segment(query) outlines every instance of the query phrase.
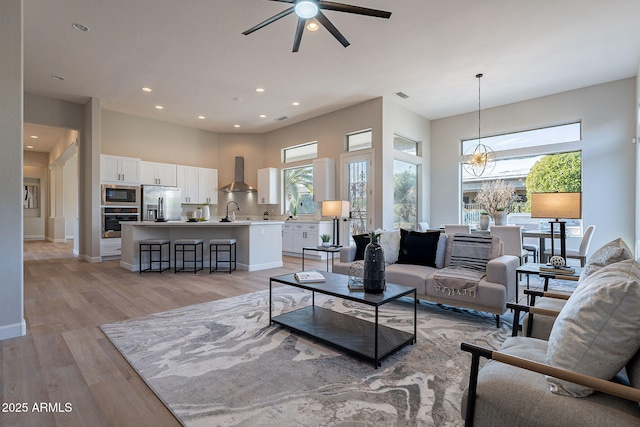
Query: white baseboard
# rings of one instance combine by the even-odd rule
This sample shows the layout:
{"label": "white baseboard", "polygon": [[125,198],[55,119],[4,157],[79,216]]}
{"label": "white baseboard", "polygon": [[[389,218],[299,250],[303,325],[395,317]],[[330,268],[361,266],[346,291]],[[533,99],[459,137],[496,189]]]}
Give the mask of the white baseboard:
{"label": "white baseboard", "polygon": [[86,255],[80,255],[79,258],[83,260],[91,263],[95,263],[100,262],[102,261],[101,257],[91,257],[85,254]]}
{"label": "white baseboard", "polygon": [[41,240],[45,240],[45,236],[43,235],[24,235],[23,238],[24,241]]}
{"label": "white baseboard", "polygon": [[0,327],[0,340],[3,340],[26,335],[26,323],[24,319],[19,323],[3,326]]}

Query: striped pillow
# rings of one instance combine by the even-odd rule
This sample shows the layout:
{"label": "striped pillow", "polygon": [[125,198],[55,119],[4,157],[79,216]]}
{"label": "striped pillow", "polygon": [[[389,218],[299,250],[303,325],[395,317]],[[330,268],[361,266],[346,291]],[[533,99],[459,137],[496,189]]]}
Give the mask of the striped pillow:
{"label": "striped pillow", "polygon": [[487,263],[490,259],[492,244],[492,237],[479,235],[465,234],[460,234],[456,233],[453,238],[452,252],[449,267],[463,268],[481,271],[485,271]]}

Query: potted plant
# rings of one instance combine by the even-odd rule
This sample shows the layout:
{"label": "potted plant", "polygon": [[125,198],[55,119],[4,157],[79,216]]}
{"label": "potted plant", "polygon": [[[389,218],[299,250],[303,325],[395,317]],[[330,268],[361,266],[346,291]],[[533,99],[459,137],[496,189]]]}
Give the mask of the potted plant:
{"label": "potted plant", "polygon": [[486,211],[482,211],[480,212],[480,216],[479,225],[481,230],[487,230],[489,225],[489,213]]}
{"label": "potted plant", "polygon": [[506,225],[506,211],[517,198],[515,191],[515,187],[510,183],[503,180],[492,180],[483,183],[475,198],[475,202],[480,204],[488,213],[493,218],[496,225]]}
{"label": "potted plant", "polygon": [[268,211],[264,211],[263,216],[263,220],[268,220],[269,218],[269,213]]}
{"label": "potted plant", "polygon": [[327,234],[321,234],[320,237],[322,241],[322,245],[323,247],[327,247],[331,246],[330,239],[331,241],[331,235]]}

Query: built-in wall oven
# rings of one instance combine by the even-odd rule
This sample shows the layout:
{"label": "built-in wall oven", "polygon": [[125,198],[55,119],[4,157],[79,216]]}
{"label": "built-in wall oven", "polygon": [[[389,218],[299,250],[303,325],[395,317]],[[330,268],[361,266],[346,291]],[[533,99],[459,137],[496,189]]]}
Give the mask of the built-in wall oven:
{"label": "built-in wall oven", "polygon": [[136,207],[140,206],[140,186],[123,186],[119,185],[103,184],[102,187],[102,206],[129,206]]}
{"label": "built-in wall oven", "polygon": [[121,221],[139,221],[140,217],[138,207],[113,207],[110,206],[106,207],[102,207],[102,238],[112,238],[121,237]]}

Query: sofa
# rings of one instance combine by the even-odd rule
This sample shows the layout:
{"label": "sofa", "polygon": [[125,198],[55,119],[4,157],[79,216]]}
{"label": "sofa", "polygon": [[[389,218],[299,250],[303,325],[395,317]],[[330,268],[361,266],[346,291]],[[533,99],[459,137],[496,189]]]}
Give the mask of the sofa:
{"label": "sofa", "polygon": [[[624,243],[618,238],[599,249],[589,260],[573,293],[561,298],[544,297],[549,303],[532,316],[530,310],[527,321],[534,327],[522,329],[532,331],[538,336],[514,336],[507,338],[498,351],[463,342],[460,348],[472,354],[469,386],[463,395],[461,411],[466,426],[572,426],[595,425],[640,426],[640,302],[640,266]],[[483,367],[479,368],[481,358],[490,359]]]}
{"label": "sofa", "polygon": [[[417,299],[471,309],[494,314],[499,327],[500,317],[507,309],[507,302],[514,301],[517,295],[517,284],[516,269],[519,265],[519,260],[516,256],[503,255],[503,248],[500,239],[494,236],[482,236],[490,245],[489,256],[480,279],[474,292],[453,291],[442,285],[442,278],[437,275],[460,267],[460,263],[453,265],[452,256],[456,261],[454,247],[455,237],[472,236],[459,234],[449,235],[436,231],[422,233],[413,231],[402,230],[398,231],[382,231],[379,240],[384,252],[386,282],[417,288]],[[364,248],[369,240],[366,235],[354,236],[356,245],[340,248],[340,260],[335,262],[333,272],[349,276],[351,267],[357,262],[361,263]],[[465,268],[456,270],[463,274]],[[453,275],[459,274],[453,270]]]}

